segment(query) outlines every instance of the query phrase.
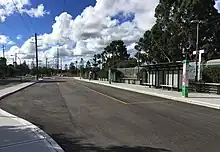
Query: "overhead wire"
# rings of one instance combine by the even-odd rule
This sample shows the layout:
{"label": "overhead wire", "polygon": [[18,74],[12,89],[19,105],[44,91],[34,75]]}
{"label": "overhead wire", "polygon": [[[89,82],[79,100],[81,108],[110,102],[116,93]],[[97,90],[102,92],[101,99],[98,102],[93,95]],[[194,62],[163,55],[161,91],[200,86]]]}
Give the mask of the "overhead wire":
{"label": "overhead wire", "polygon": [[26,27],[26,28],[28,31],[28,33],[29,31],[32,36],[32,34],[31,30],[25,21],[21,13],[17,7],[15,2],[13,1],[15,0],[11,0],[13,4],[15,7],[15,8],[23,22]]}
{"label": "overhead wire", "polygon": [[[37,31],[34,29],[33,23],[29,17],[26,17],[29,23],[30,23],[31,27],[33,27],[31,28],[33,32],[35,33],[34,31]],[[22,1],[20,1],[21,4],[24,5],[22,4]],[[33,29],[32,28],[33,28]]]}
{"label": "overhead wire", "polygon": [[[17,34],[9,24],[6,23],[8,22],[4,22],[4,24],[3,25],[7,27],[12,33],[12,30],[14,34],[17,35]],[[7,9],[6,9],[4,4],[2,4],[1,6],[0,4],[0,8],[4,9],[7,13]]]}

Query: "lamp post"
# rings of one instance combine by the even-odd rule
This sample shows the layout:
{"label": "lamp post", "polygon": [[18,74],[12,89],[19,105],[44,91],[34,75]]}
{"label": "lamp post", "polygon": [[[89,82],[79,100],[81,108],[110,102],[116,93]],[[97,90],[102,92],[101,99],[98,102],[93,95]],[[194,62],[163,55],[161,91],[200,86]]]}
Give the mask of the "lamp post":
{"label": "lamp post", "polygon": [[84,63],[83,62],[83,58],[81,58],[80,61],[80,80],[82,77],[82,72]]}
{"label": "lamp post", "polygon": [[[108,69],[109,67],[108,72],[108,79],[110,85],[111,83],[111,71],[110,62],[108,60]],[[108,56],[108,59],[110,59],[110,53]]]}
{"label": "lamp post", "polygon": [[139,81],[140,78],[140,73],[139,75],[140,71],[140,61],[141,63],[140,57],[141,49],[138,49],[138,57],[137,61],[138,67],[138,76],[137,77]]}
{"label": "lamp post", "polygon": [[[114,52],[113,50],[112,54],[113,60],[113,65],[112,67],[115,71],[115,66],[117,70],[118,65],[117,67],[117,64],[120,59],[119,57],[118,59],[117,52],[119,52],[119,46],[117,43],[116,47],[116,51]],[[116,74],[114,71],[111,76],[111,78],[112,76],[111,81],[115,81],[116,79]],[[115,65],[116,62],[116,67]],[[115,57],[116,57],[116,58],[115,59]]]}
{"label": "lamp post", "polygon": [[77,67],[78,61],[75,61],[75,66],[76,64],[75,68],[76,66],[76,75],[78,78],[78,68]]}
{"label": "lamp post", "polygon": [[197,83],[198,79],[198,62],[199,48],[199,29],[200,25],[199,27],[200,23],[203,23],[203,21],[197,20],[192,20],[191,23],[195,23],[197,25],[197,29],[196,44],[196,59],[195,57],[196,63],[196,68],[195,66],[196,69],[196,73],[195,80]]}

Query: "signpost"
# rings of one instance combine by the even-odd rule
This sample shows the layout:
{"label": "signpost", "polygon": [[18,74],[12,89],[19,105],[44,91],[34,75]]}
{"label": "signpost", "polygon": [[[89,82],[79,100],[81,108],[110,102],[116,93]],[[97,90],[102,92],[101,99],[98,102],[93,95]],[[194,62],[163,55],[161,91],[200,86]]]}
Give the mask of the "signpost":
{"label": "signpost", "polygon": [[[196,71],[197,73],[197,77],[198,75],[197,80],[198,81],[200,81],[202,79],[201,74],[201,64],[202,58],[202,54],[205,53],[204,50],[199,50],[199,58],[198,67],[198,71]],[[193,51],[193,54],[196,55],[196,51]]]}
{"label": "signpost", "polygon": [[184,60],[183,63],[183,71],[182,86],[182,97],[188,97],[188,87],[189,83],[188,76],[188,68],[189,64],[188,60]]}

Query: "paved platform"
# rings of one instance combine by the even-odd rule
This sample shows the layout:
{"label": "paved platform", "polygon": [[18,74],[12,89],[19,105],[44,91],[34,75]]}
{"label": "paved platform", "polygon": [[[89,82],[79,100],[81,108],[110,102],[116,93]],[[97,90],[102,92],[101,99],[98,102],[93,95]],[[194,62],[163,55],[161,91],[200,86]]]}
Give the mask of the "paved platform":
{"label": "paved platform", "polygon": [[107,86],[113,87],[130,91],[132,91],[145,94],[173,100],[178,101],[184,102],[201,106],[203,106],[211,108],[220,109],[220,95],[211,94],[205,93],[189,93],[189,98],[184,98],[181,96],[181,92],[171,91],[159,89],[150,88],[145,86],[129,84],[121,83],[115,83],[109,84],[108,81],[104,81],[94,80],[89,81],[88,79],[81,79],[78,77],[73,78],[77,80],[85,81],[93,83],[101,84]]}
{"label": "paved platform", "polygon": [[[30,151],[35,152],[63,152],[63,151],[57,143],[50,137],[44,132],[36,126],[27,121],[9,113],[1,109],[0,110],[0,152],[26,152]],[[27,82],[29,83],[24,83],[7,88],[0,90],[0,98],[2,98],[8,95],[18,91],[27,87],[34,84],[36,82]]]}

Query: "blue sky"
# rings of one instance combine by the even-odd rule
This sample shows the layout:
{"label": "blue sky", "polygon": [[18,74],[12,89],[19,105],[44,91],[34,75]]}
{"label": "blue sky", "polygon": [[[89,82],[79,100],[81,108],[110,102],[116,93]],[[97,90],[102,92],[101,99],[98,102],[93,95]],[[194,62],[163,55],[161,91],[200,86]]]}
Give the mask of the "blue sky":
{"label": "blue sky", "polygon": [[[53,59],[56,55],[58,50],[63,61],[68,64],[73,61],[78,60],[82,57],[87,60],[97,53],[101,53],[104,49],[111,41],[120,39],[124,41],[127,46],[129,53],[134,54],[135,52],[134,47],[135,43],[143,34],[147,30],[151,29],[155,22],[154,11],[160,0],[0,0],[0,45],[6,45],[6,56],[9,57],[15,53],[19,53],[19,57],[23,60],[32,60],[35,55],[35,47],[33,43],[33,36],[35,32],[38,34],[39,59],[43,61],[46,57],[52,63]],[[17,8],[22,15],[30,31],[27,28],[21,18],[12,1],[14,1]],[[217,9],[220,4],[215,6]]]}
{"label": "blue sky", "polygon": [[[65,11],[72,15],[73,19],[74,18],[82,12],[86,7],[91,5],[94,6],[95,4],[95,0],[79,0],[81,1],[73,0],[43,0],[34,0],[36,1],[31,1],[32,7],[36,7],[40,4],[44,4],[46,10],[50,12],[50,14],[45,16],[41,18],[32,18],[27,15],[22,15],[25,20],[25,21],[32,33],[30,33],[19,15],[20,14],[15,14],[7,18],[5,22],[2,24],[0,24],[0,30],[1,34],[3,34],[9,36],[11,40],[15,42],[18,46],[21,46],[24,42],[26,40],[35,32],[39,34],[48,33],[50,33],[52,29],[51,25],[54,23],[54,18],[58,15]],[[22,39],[18,40],[16,39],[17,35],[22,35]]]}
{"label": "blue sky", "polygon": [[[82,57],[87,60],[97,53],[101,53],[103,50],[111,41],[121,39],[124,41],[127,46],[129,53],[132,53],[134,49],[134,43],[143,35],[144,31],[151,28],[155,21],[154,14],[154,10],[160,0],[143,0],[139,1],[129,0],[66,0],[1,0],[0,3],[0,45],[6,45],[6,56],[9,57],[17,52],[22,60],[32,60],[35,55],[35,47],[33,43],[33,38],[35,31],[38,35],[38,41],[39,57],[41,61],[48,57],[52,63],[58,49],[65,63],[70,62],[74,60],[78,60]],[[23,17],[24,21],[21,19],[20,15]]]}

